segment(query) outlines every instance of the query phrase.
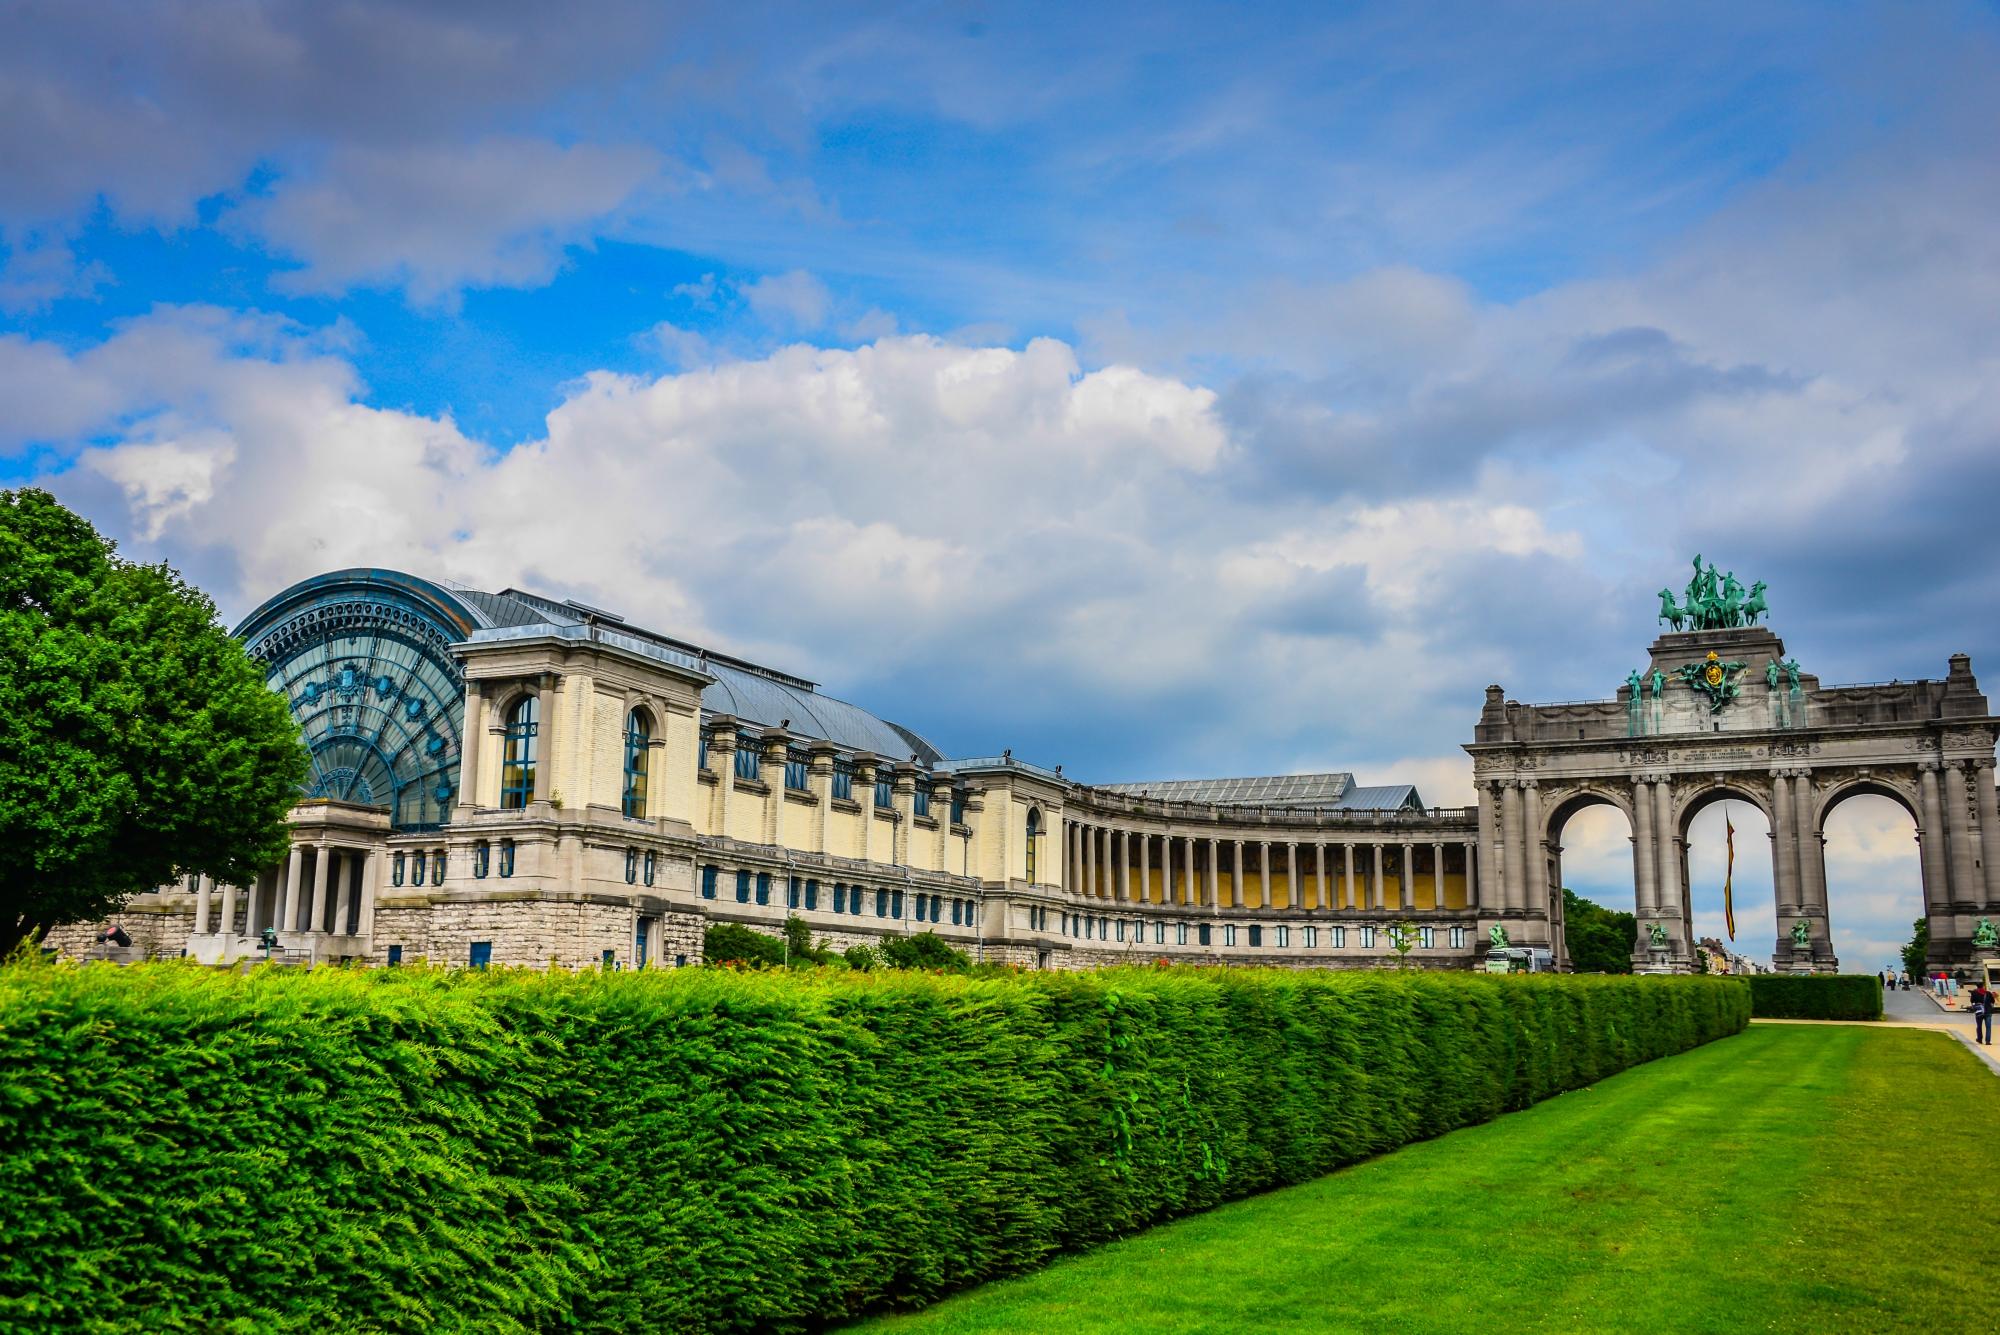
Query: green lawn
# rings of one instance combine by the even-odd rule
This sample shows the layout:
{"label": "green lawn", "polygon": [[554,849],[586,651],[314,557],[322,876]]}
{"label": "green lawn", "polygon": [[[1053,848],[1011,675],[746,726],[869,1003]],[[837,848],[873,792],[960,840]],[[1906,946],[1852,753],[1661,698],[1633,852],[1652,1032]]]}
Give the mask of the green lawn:
{"label": "green lawn", "polygon": [[1978,1327],[1993,1289],[1979,1273],[1992,1244],[1958,1239],[1974,1204],[2000,1190],[2000,1081],[1952,1038],[1929,1032],[1849,1026],[1754,1025],[1745,1034],[1623,1074],[1594,1087],[1304,1184],[1217,1209],[863,1329],[899,1332],[1482,1330],[1870,1331],[1948,1323]]}

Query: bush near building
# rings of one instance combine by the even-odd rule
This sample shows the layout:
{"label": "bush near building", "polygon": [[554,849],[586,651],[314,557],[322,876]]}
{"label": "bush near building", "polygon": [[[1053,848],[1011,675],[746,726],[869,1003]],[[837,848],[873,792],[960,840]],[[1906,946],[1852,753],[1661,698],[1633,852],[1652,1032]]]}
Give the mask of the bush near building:
{"label": "bush near building", "polygon": [[127,969],[18,966],[0,976],[0,1328],[293,1328],[614,1330],[800,1328],[883,1307],[909,1306],[1104,1239],[1466,1125],[1743,1029],[1751,997],[1737,980],[1139,969],[994,977],[908,972],[264,970],[245,976],[168,963]]}
{"label": "bush near building", "polygon": [[1753,1018],[1841,1020],[1878,1020],[1883,1014],[1883,987],[1879,977],[1872,975],[1796,975],[1766,974],[1749,976]]}

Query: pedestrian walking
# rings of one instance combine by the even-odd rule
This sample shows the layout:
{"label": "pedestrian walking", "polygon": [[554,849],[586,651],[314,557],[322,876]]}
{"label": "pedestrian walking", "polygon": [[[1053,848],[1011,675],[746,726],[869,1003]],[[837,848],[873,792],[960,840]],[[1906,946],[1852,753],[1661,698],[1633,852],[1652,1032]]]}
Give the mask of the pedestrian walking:
{"label": "pedestrian walking", "polygon": [[1969,995],[1970,1008],[1975,1018],[1975,1028],[1976,1042],[1982,1045],[1991,1045],[1992,1019],[1996,998],[1982,977],[1976,984]]}

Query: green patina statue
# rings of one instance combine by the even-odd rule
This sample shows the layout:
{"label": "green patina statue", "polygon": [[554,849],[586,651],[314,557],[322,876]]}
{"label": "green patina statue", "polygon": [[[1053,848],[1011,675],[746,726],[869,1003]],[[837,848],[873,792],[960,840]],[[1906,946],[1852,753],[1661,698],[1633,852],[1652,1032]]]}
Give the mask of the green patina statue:
{"label": "green patina statue", "polygon": [[1676,631],[1685,629],[1706,630],[1745,627],[1757,624],[1758,618],[1769,612],[1765,598],[1766,582],[1756,581],[1746,590],[1732,572],[1720,573],[1713,564],[1704,565],[1698,553],[1693,560],[1693,574],[1684,591],[1684,602],[1677,604],[1670,588],[1659,590],[1661,604],[1658,619]]}
{"label": "green patina statue", "polygon": [[1780,667],[1776,659],[1771,659],[1768,664],[1764,675],[1769,689],[1773,692],[1777,691],[1781,673]]}
{"label": "green patina statue", "polygon": [[2000,932],[1989,918],[1981,917],[1976,924],[1972,939],[1973,947],[1980,949],[2000,949]]}
{"label": "green patina statue", "polygon": [[1748,664],[1740,661],[1723,662],[1715,651],[1710,651],[1705,660],[1684,665],[1676,672],[1690,688],[1705,696],[1711,713],[1719,713],[1737,694],[1741,674]]}
{"label": "green patina statue", "polygon": [[1809,924],[1804,920],[1796,920],[1790,930],[1790,937],[1794,951],[1804,951],[1809,949],[1811,933]]}
{"label": "green patina statue", "polygon": [[1510,945],[1510,941],[1504,925],[1496,923],[1490,928],[1489,935],[1490,947],[1494,949],[1507,949]]}
{"label": "green patina statue", "polygon": [[1648,925],[1647,929],[1649,944],[1653,950],[1666,950],[1669,940],[1667,931],[1662,924],[1655,922]]}
{"label": "green patina statue", "polygon": [[1793,694],[1801,694],[1800,677],[1800,668],[1796,658],[1785,661],[1784,668],[1787,676],[1789,691]]}
{"label": "green patina statue", "polygon": [[1655,701],[1659,700],[1663,693],[1667,679],[1665,673],[1656,666],[1650,674],[1652,696]]}
{"label": "green patina statue", "polygon": [[1631,692],[1631,700],[1636,702],[1640,697],[1643,690],[1643,679],[1640,673],[1635,669],[1629,673],[1625,683]]}

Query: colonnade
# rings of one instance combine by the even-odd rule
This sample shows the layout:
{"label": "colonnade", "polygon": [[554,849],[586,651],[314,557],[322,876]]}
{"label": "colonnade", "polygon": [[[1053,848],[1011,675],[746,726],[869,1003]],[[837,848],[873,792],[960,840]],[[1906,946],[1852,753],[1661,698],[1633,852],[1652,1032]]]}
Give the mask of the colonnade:
{"label": "colonnade", "polygon": [[[1316,839],[1197,836],[1072,820],[1064,822],[1065,887],[1083,897],[1117,903],[1151,903],[1211,910],[1252,907],[1283,910],[1416,910],[1418,886],[1427,880],[1435,908],[1447,906],[1448,851],[1458,855],[1466,908],[1477,907],[1474,871],[1477,861],[1475,842],[1461,837]],[[1388,882],[1396,881],[1398,903],[1388,903]],[[1428,864],[1419,876],[1419,860]]]}
{"label": "colonnade", "polygon": [[236,928],[239,894],[244,902],[242,936],[255,937],[268,925],[282,932],[321,932],[337,935],[365,935],[372,932],[382,862],[386,855],[381,849],[327,843],[293,844],[281,870],[263,875],[250,888],[222,883],[218,913],[210,919],[217,884],[212,877],[200,877],[195,888],[194,936],[230,935]]}

